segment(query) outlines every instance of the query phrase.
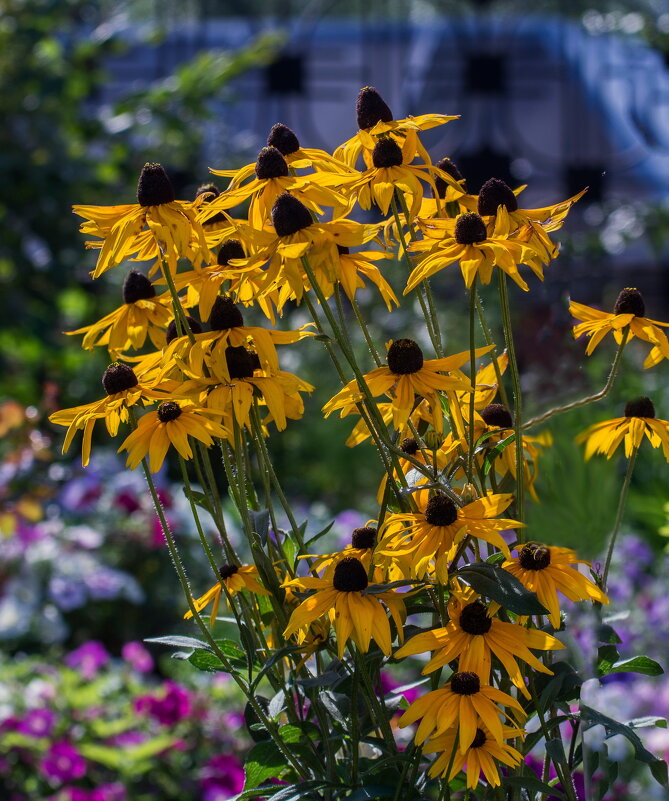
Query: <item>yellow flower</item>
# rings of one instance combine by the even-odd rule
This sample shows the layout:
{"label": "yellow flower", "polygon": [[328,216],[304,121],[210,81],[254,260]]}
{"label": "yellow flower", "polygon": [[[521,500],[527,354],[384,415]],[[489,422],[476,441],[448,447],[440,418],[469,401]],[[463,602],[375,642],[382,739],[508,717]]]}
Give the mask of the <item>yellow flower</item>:
{"label": "yellow flower", "polygon": [[434,164],[443,173],[447,173],[453,180],[448,182],[439,176],[435,177],[436,196],[433,191],[433,197],[423,199],[418,214],[418,218],[442,217],[453,216],[445,212],[450,208],[456,208],[458,213],[469,211],[469,207],[462,202],[465,197],[472,197],[466,195],[466,181],[457,166],[451,159],[446,157],[441,159]]}
{"label": "yellow flower", "polygon": [[595,453],[606,454],[607,460],[611,458],[624,439],[625,455],[628,459],[634,450],[640,446],[645,435],[654,448],[662,447],[665,458],[669,462],[669,421],[656,418],[654,405],[648,397],[641,397],[626,404],[623,417],[596,423],[575,438],[578,443],[586,442],[585,460],[589,460]]}
{"label": "yellow flower", "polygon": [[310,577],[297,578],[287,582],[284,586],[318,590],[298,606],[293,612],[284,633],[285,638],[297,634],[299,644],[303,641],[312,622],[327,613],[335,629],[339,659],[343,657],[347,641],[351,638],[361,652],[367,653],[372,638],[387,657],[391,655],[391,631],[384,604],[392,615],[400,642],[403,636],[403,623],[406,613],[401,595],[391,591],[376,593],[366,593],[368,585],[367,572],[361,561],[352,556],[339,560],[330,579]]}
{"label": "yellow flower", "polygon": [[[211,212],[234,207],[251,197],[248,221],[255,229],[261,229],[270,217],[273,204],[281,194],[289,192],[298,198],[307,208],[318,214],[322,213],[321,204],[343,210],[349,205],[345,197],[330,187],[334,185],[341,185],[351,181],[356,177],[345,170],[341,174],[330,172],[316,173],[300,177],[291,176],[286,159],[277,148],[270,146],[261,149],[254,167],[255,179],[224,192],[212,201],[210,205]],[[230,175],[230,171],[210,170],[215,175]],[[248,165],[242,174],[245,178],[251,175]],[[241,176],[237,171],[237,183]]]}
{"label": "yellow flower", "polygon": [[102,345],[106,346],[113,360],[118,358],[120,353],[129,347],[136,349],[143,347],[148,333],[155,347],[162,347],[165,335],[164,330],[172,317],[171,300],[168,292],[156,298],[155,288],[148,278],[136,271],[130,271],[126,277],[123,287],[123,305],[93,324],[67,333],[70,335],[85,334],[81,346],[88,351]]}
{"label": "yellow flower", "polygon": [[409,130],[401,146],[392,137],[380,138],[374,147],[371,157],[371,165],[351,186],[351,190],[356,193],[358,202],[362,209],[369,210],[374,202],[386,216],[396,190],[400,191],[411,200],[408,204],[409,219],[413,220],[419,210],[424,194],[420,178],[427,182],[436,194],[434,175],[443,178],[447,175],[428,163],[420,165],[413,164],[418,148],[418,139],[415,130]]}
{"label": "yellow flower", "polygon": [[448,564],[454,554],[454,550],[467,534],[490,543],[508,555],[510,550],[499,532],[506,529],[522,527],[522,522],[496,517],[514,501],[511,494],[490,494],[459,508],[448,495],[439,491],[435,492],[425,489],[413,494],[419,511],[415,513],[391,514],[383,525],[377,553],[389,557],[400,557],[410,555],[415,577],[422,578],[430,568],[430,563],[435,559],[437,575],[444,584],[447,580]]}
{"label": "yellow flower", "polygon": [[440,775],[449,781],[455,778],[466,766],[467,788],[475,789],[482,773],[489,785],[496,787],[500,786],[499,772],[495,760],[511,768],[517,767],[523,759],[519,751],[504,741],[524,736],[524,731],[515,727],[502,726],[502,742],[498,742],[485,724],[481,722],[468,748],[463,752],[460,748],[454,753],[458,729],[455,727],[432,739],[423,750],[425,754],[440,753],[428,771],[430,777],[435,778]]}
{"label": "yellow flower", "polygon": [[423,669],[422,674],[430,673],[458,658],[458,670],[475,672],[485,683],[490,681],[493,655],[501,662],[513,683],[526,697],[530,696],[516,658],[523,660],[535,670],[552,676],[552,671],[536,658],[530,650],[557,650],[565,647],[559,640],[542,631],[499,620],[490,614],[487,606],[478,599],[478,594],[469,588],[464,589],[457,584],[448,602],[449,623],[444,627],[416,635],[394,654],[395,659],[431,651],[435,653]]}
{"label": "yellow flower", "polygon": [[97,420],[104,419],[108,432],[112,437],[117,434],[121,422],[128,422],[129,417],[128,409],[132,406],[166,396],[139,382],[132,368],[120,363],[113,363],[105,371],[102,378],[103,387],[107,393],[106,397],[91,403],[55,412],[49,418],[50,422],[68,427],[65,438],[62,452],[66,453],[77,431],[83,429],[82,454],[82,466],[89,464],[93,428]]}
{"label": "yellow flower", "polygon": [[[433,424],[438,431],[443,429],[443,421],[438,392],[458,389],[466,391],[470,386],[468,381],[457,369],[469,360],[469,351],[440,359],[425,360],[421,349],[417,343],[410,339],[397,339],[390,344],[387,354],[387,366],[382,366],[363,376],[373,398],[385,393],[392,395],[393,426],[400,431],[405,426],[414,406],[415,394],[427,399],[432,412]],[[322,409],[326,417],[340,409],[342,417],[355,410],[355,404],[364,396],[355,378],[335,395]],[[448,375],[452,371],[456,371],[455,375]]]}
{"label": "yellow flower", "polygon": [[107,207],[75,205],[73,212],[89,221],[81,225],[81,233],[103,238],[102,243],[86,243],[90,247],[100,247],[100,253],[92,277],[96,278],[125,259],[135,256],[142,259],[163,256],[172,272],[176,272],[177,259],[187,257],[196,268],[203,262],[212,263],[213,256],[209,249],[200,223],[196,221],[196,211],[199,201],[189,202],[175,200],[173,188],[162,166],[158,164],[146,164],[140,175],[137,192],[138,204]]}
{"label": "yellow flower", "polygon": [[536,594],[540,602],[549,612],[549,619],[554,628],[560,628],[560,611],[557,593],[559,591],[572,601],[589,600],[603,604],[610,603],[604,592],[585,576],[572,566],[579,563],[589,565],[585,560],[579,560],[573,550],[551,546],[545,546],[535,543],[528,543],[519,549],[517,557],[505,561],[501,566],[520,580],[524,586]]}
{"label": "yellow flower", "polygon": [[[268,596],[272,594],[258,582],[258,572],[255,565],[240,566],[233,564],[223,564],[219,570],[220,580],[203,595],[194,600],[195,609],[199,612],[213,600],[213,605],[210,617],[210,626],[213,626],[216,620],[224,585],[231,597],[244,590],[260,595]],[[189,609],[184,615],[184,619],[189,619],[194,616]]]}
{"label": "yellow flower", "polygon": [[[392,137],[401,145],[408,133],[434,128],[459,117],[439,114],[427,114],[394,121],[392,112],[375,88],[367,86],[360,90],[356,104],[356,112],[358,132],[334,151],[334,158],[354,167],[362,151],[367,166],[371,166],[371,154],[380,136]],[[426,163],[430,163],[430,158],[426,150],[419,144],[419,153]]]}
{"label": "yellow flower", "polygon": [[[353,557],[360,561],[368,574],[377,537],[377,528],[369,524],[376,521],[370,521],[366,526],[355,528],[351,535],[351,543],[341,551],[326,555],[305,555],[300,558],[314,558],[310,566],[311,571],[319,571],[324,570],[322,577],[329,580],[333,578],[334,571],[338,563],[345,558]],[[374,579],[378,584],[384,580],[383,572],[376,568],[374,575]]]}
{"label": "yellow flower", "polygon": [[188,461],[193,455],[189,437],[193,437],[208,447],[214,445],[212,437],[223,438],[229,435],[221,425],[210,420],[207,414],[212,414],[211,410],[193,406],[187,401],[165,401],[159,405],[158,410],[147,413],[140,419],[137,427],[123,442],[117,451],[128,450],[126,466],[134,470],[148,453],[149,459],[150,471],[156,473],[162,465],[170,445],[174,446],[182,457]]}
{"label": "yellow flower", "polygon": [[276,123],[271,129],[267,139],[267,145],[277,148],[283,155],[290,167],[297,169],[310,167],[317,171],[332,172],[355,172],[352,168],[320,149],[306,148],[301,147],[298,139],[294,131],[282,123]]}
{"label": "yellow flower", "polygon": [[389,311],[393,304],[399,307],[399,302],[393,290],[373,262],[391,257],[391,255],[382,251],[363,251],[352,253],[348,247],[337,245],[337,257],[334,261],[315,260],[313,271],[317,281],[326,298],[332,297],[335,283],[339,283],[343,289],[349,300],[353,301],[358,289],[364,289],[366,285],[363,278],[370,280],[378,289]]}
{"label": "yellow flower", "polygon": [[449,683],[443,687],[428,693],[412,703],[399,720],[398,726],[405,727],[423,718],[415,734],[415,744],[420,745],[429,737],[437,737],[445,732],[455,724],[459,724],[458,737],[460,753],[465,753],[476,736],[476,731],[482,723],[486,726],[495,742],[501,745],[504,739],[504,730],[500,718],[500,714],[509,719],[504,707],[510,707],[515,718],[523,722],[526,716],[520,704],[514,698],[491,686],[484,684],[476,673],[465,671],[458,671],[452,675]]}
{"label": "yellow flower", "polygon": [[625,288],[619,294],[612,313],[608,313],[571,301],[569,309],[573,316],[582,322],[573,328],[574,337],[578,338],[584,334],[590,338],[585,352],[589,356],[608,333],[612,333],[618,345],[622,342],[623,332],[628,328],[628,338],[637,337],[654,345],[644,363],[645,369],[653,366],[664,358],[669,358],[669,341],[666,335],[658,326],[669,328],[669,324],[650,319],[645,317],[645,304],[641,293],[635,288]]}
{"label": "yellow flower", "polygon": [[476,213],[459,214],[457,218],[418,220],[418,224],[426,238],[412,243],[410,249],[414,251],[428,251],[427,255],[419,262],[410,275],[404,293],[411,291],[422,281],[455,262],[459,261],[461,271],[468,289],[477,275],[483,285],[490,283],[494,266],[498,266],[525,292],[530,288],[518,271],[518,264],[527,264],[539,278],[543,281],[543,265],[551,259],[539,251],[529,242],[531,231],[527,228],[513,232],[508,213],[503,207],[499,213],[492,231],[488,232],[483,219]]}

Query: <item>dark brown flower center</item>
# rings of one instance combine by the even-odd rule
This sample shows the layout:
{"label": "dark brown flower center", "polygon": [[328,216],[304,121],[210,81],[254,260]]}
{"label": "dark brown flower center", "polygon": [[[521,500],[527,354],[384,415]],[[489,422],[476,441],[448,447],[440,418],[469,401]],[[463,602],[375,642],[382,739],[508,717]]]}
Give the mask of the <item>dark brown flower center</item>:
{"label": "dark brown flower center", "polygon": [[333,578],[333,583],[334,589],[340,592],[352,592],[361,591],[367,588],[368,584],[367,572],[361,562],[354,557],[346,557],[338,562],[335,568]]}
{"label": "dark brown flower center", "polygon": [[484,241],[487,237],[486,227],[481,217],[475,213],[466,213],[458,216],[455,224],[454,237],[457,243],[463,245],[473,244]]}
{"label": "dark brown flower center", "polygon": [[480,413],[481,417],[488,426],[500,428],[513,428],[513,421],[510,412],[503,404],[494,403],[486,406]]}
{"label": "dark brown flower center", "polygon": [[337,245],[337,248],[339,255],[347,255],[351,252],[350,251],[349,247],[345,246]]}
{"label": "dark brown flower center", "polygon": [[307,208],[295,197],[287,193],[282,193],[276,200],[271,211],[272,221],[278,237],[287,237],[301,230],[310,226],[313,222],[312,216]]}
{"label": "dark brown flower center", "polygon": [[473,635],[482,635],[488,633],[492,625],[492,620],[487,614],[487,607],[481,601],[475,601],[465,606],[462,610],[460,616],[460,628],[466,633]]}
{"label": "dark brown flower center", "polygon": [[425,513],[425,518],[428,524],[434,526],[448,526],[454,523],[458,518],[457,508],[453,502],[443,493],[437,493],[431,497],[428,501]]}
{"label": "dark brown flower center", "polygon": [[355,528],[352,533],[351,542],[352,547],[358,549],[372,549],[375,545],[377,533],[377,528],[370,526],[369,526]]}
{"label": "dark brown flower center", "polygon": [[214,183],[206,183],[197,188],[195,195],[196,199],[203,195],[202,201],[205,203],[209,203],[221,194],[219,189]]}
{"label": "dark brown flower center", "polygon": [[632,314],[638,317],[645,317],[645,305],[642,294],[635,288],[624,288],[620,293],[614,306],[614,314]]}
{"label": "dark brown flower center", "polygon": [[220,331],[243,326],[244,322],[242,314],[231,297],[227,296],[217,296],[212,308],[210,318],[210,325],[213,330],[220,330]]}
{"label": "dark brown flower center", "polygon": [[482,187],[479,193],[478,202],[478,213],[482,216],[491,216],[496,215],[499,205],[503,206],[510,212],[516,211],[518,207],[517,199],[510,187],[503,181],[496,178],[490,178]]}
{"label": "dark brown flower center", "polygon": [[402,439],[400,444],[401,450],[409,455],[415,455],[419,448],[417,441],[412,437],[407,437]]}
{"label": "dark brown flower center", "polygon": [[287,126],[281,123],[276,123],[271,129],[267,139],[267,145],[276,148],[279,152],[285,156],[290,155],[295,152],[300,148],[299,140],[293,130]]}
{"label": "dark brown flower center", "polygon": [[422,351],[416,342],[410,339],[402,338],[393,341],[388,350],[387,357],[387,363],[388,367],[393,374],[402,375],[416,373],[423,367],[424,359]]}
{"label": "dark brown flower center", "polygon": [[222,579],[226,580],[238,572],[239,569],[237,565],[231,564],[223,564],[219,569],[219,574]]}
{"label": "dark brown flower center", "polygon": [[624,416],[628,418],[655,418],[655,410],[653,402],[647,397],[640,397],[628,402],[625,407]]}
{"label": "dark brown flower center", "polygon": [[358,127],[363,130],[371,128],[379,122],[389,122],[393,120],[393,116],[391,110],[374,87],[367,86],[361,89],[358,95],[356,103],[356,114]]}
{"label": "dark brown flower center", "polygon": [[469,748],[478,748],[482,747],[485,743],[487,738],[483,730],[479,728],[477,728],[475,736]]}
{"label": "dark brown flower center", "polygon": [[253,376],[256,365],[254,358],[255,354],[253,354],[243,346],[228,346],[225,352],[226,362],[229,374],[231,379],[241,379],[254,377]]}
{"label": "dark brown flower center", "polygon": [[181,415],[182,411],[177,402],[162,402],[157,409],[157,415],[161,423],[166,423],[175,420]]}
{"label": "dark brown flower center", "polygon": [[243,259],[247,257],[240,241],[235,239],[229,239],[224,241],[219,250],[217,257],[217,263],[221,266],[228,266],[231,259]]}
{"label": "dark brown flower center", "polygon": [[124,281],[122,291],[124,303],[129,304],[134,303],[140,300],[153,298],[156,294],[154,286],[148,278],[141,273],[133,270],[128,273]]}
{"label": "dark brown flower center", "polygon": [[[457,181],[463,181],[464,179],[456,164],[448,158],[443,158],[435,164],[436,167],[449,175]],[[444,179],[438,176],[434,179],[438,197],[445,198],[448,185]]]}
{"label": "dark brown flower center", "polygon": [[395,141],[389,137],[378,141],[374,148],[372,155],[372,160],[375,168],[384,168],[402,165],[402,153],[401,149]]}
{"label": "dark brown flower center", "polygon": [[551,553],[548,547],[535,543],[527,543],[521,550],[519,556],[519,562],[522,568],[526,570],[542,570],[548,567],[551,562]]}
{"label": "dark brown flower center", "polygon": [[138,380],[132,368],[120,363],[111,363],[104,372],[102,378],[102,384],[104,389],[110,396],[137,386]]}
{"label": "dark brown flower center", "polygon": [[288,166],[282,153],[275,147],[269,146],[261,149],[258,155],[255,170],[257,178],[262,180],[288,176],[289,173]]}
{"label": "dark brown flower center", "polygon": [[144,207],[155,206],[173,202],[175,198],[173,187],[162,165],[148,163],[143,166],[138,182],[137,193],[137,199],[139,204]]}
{"label": "dark brown flower center", "polygon": [[[166,343],[168,344],[178,336],[178,332],[175,320],[173,318],[168,325],[166,331]],[[202,333],[202,327],[199,321],[190,316],[186,316],[186,320],[192,333],[197,334]]]}
{"label": "dark brown flower center", "polygon": [[452,675],[450,684],[452,692],[461,695],[472,695],[480,691],[480,678],[476,673],[470,672],[457,672]]}

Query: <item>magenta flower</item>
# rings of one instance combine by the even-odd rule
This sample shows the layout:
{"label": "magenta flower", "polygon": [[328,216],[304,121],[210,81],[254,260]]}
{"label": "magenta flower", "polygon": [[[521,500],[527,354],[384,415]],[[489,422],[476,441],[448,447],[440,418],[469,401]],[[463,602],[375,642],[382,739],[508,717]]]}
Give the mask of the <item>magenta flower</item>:
{"label": "magenta flower", "polygon": [[236,757],[232,755],[221,754],[210,758],[201,771],[201,784],[203,796],[203,801],[227,801],[230,797],[240,793],[244,786],[245,779],[243,766]]}
{"label": "magenta flower", "polygon": [[169,681],[164,684],[161,694],[154,696],[148,695],[139,697],[135,701],[135,710],[139,713],[147,714],[165,726],[172,726],[187,717],[191,710],[191,699],[188,690],[175,682]]}
{"label": "magenta flower", "polygon": [[84,678],[88,680],[92,679],[96,674],[100,668],[109,662],[110,657],[104,646],[98,641],[91,640],[85,643],[77,649],[71,652],[65,657],[65,661],[68,666],[79,671]]}
{"label": "magenta flower", "polygon": [[154,661],[150,654],[139,641],[132,641],[123,645],[121,653],[123,659],[131,665],[137,671],[143,673],[150,673],[154,666]]}
{"label": "magenta flower", "polygon": [[54,780],[62,783],[83,777],[86,772],[86,762],[82,755],[71,745],[63,740],[52,744],[40,762],[40,770],[47,779]]}
{"label": "magenta flower", "polygon": [[32,737],[49,737],[55,724],[56,718],[55,714],[50,709],[44,708],[37,708],[29,711],[22,720],[19,721],[16,728],[22,734]]}

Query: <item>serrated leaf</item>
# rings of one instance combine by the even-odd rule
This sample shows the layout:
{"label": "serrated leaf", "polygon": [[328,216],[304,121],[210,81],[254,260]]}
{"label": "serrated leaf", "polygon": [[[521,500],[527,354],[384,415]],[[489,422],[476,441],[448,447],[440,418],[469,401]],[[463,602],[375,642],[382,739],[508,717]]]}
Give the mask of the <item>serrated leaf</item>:
{"label": "serrated leaf", "polygon": [[518,579],[509,572],[498,566],[486,563],[472,563],[461,568],[454,574],[463,580],[479,593],[499,603],[506,609],[520,615],[545,615],[549,613],[539,601],[536,594],[526,589]]}
{"label": "serrated leaf", "polygon": [[[225,639],[220,639],[215,642],[233,668],[240,670],[247,667],[247,655],[234,640]],[[196,667],[201,670],[210,671],[218,671],[227,672],[227,667],[222,663],[217,654],[211,651],[198,650],[189,656],[189,661]]]}
{"label": "serrated leaf", "polygon": [[597,725],[602,725],[605,729],[607,739],[616,735],[622,735],[631,743],[634,749],[634,755],[637,760],[647,764],[654,778],[663,786],[669,786],[669,776],[666,762],[658,758],[646,749],[641,740],[632,728],[613,719],[585,705],[581,705],[580,711],[585,730]]}
{"label": "serrated leaf", "polygon": [[349,697],[341,693],[335,693],[329,690],[324,690],[319,694],[319,698],[332,717],[340,723],[345,724],[345,718],[350,714],[351,706]]}
{"label": "serrated leaf", "polygon": [[274,742],[270,741],[264,741],[256,744],[251,750],[248,756],[244,767],[245,773],[245,779],[244,790],[255,788],[263,782],[270,778],[278,778],[285,765],[285,759]]}

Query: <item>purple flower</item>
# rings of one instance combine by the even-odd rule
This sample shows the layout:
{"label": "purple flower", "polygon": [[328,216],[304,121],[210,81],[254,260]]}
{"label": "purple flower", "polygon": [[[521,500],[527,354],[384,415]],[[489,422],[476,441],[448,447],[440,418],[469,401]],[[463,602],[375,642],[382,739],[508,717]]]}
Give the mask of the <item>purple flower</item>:
{"label": "purple flower", "polygon": [[51,779],[61,782],[65,782],[84,777],[86,770],[86,761],[76,749],[67,742],[61,741],[52,744],[40,763],[41,772],[47,779]]}
{"label": "purple flower", "polygon": [[125,644],[122,648],[121,654],[123,659],[133,667],[137,671],[143,673],[148,673],[152,671],[154,666],[154,661],[150,654],[139,641],[133,641]]}
{"label": "purple flower", "polygon": [[17,730],[22,734],[33,737],[49,737],[55,724],[56,718],[55,714],[50,709],[44,708],[37,708],[29,711],[23,719],[17,724]]}
{"label": "purple flower", "polygon": [[202,769],[201,776],[201,785],[203,792],[203,801],[225,801],[239,792],[243,789],[245,779],[243,766],[234,755],[219,754],[211,758]]}
{"label": "purple flower", "polygon": [[62,576],[54,576],[49,580],[48,593],[49,597],[62,611],[70,611],[74,609],[79,608],[85,604],[87,597],[86,587],[82,582],[73,580]]}
{"label": "purple flower", "polygon": [[92,679],[101,667],[109,661],[110,657],[104,646],[98,641],[89,641],[84,644],[66,656],[65,661],[68,666],[76,670],[78,669],[83,677],[88,680]]}
{"label": "purple flower", "polygon": [[166,726],[172,726],[188,716],[191,710],[191,700],[187,689],[172,681],[167,681],[163,687],[163,691],[158,696],[141,696],[135,700],[135,708],[137,712],[147,714]]}

